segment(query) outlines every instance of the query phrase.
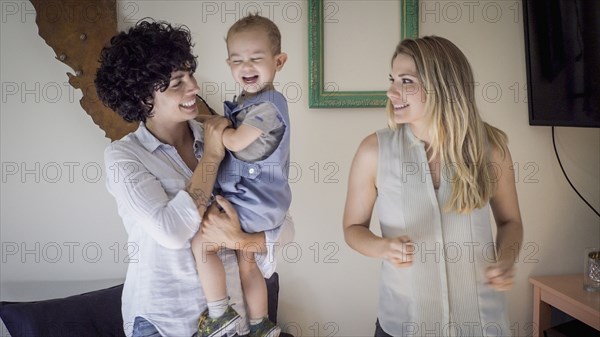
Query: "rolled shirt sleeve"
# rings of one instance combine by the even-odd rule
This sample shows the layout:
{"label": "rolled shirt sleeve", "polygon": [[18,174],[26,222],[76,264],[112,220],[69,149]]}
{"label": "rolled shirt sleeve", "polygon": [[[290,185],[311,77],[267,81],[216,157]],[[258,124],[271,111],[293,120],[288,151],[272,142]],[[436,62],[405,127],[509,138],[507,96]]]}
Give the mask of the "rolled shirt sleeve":
{"label": "rolled shirt sleeve", "polygon": [[107,180],[107,188],[117,201],[119,212],[127,224],[127,219],[134,219],[162,246],[172,249],[179,249],[189,245],[189,239],[198,231],[200,219],[197,209],[190,195],[185,190],[185,177],[170,175],[168,170],[162,172],[160,177],[152,173],[146,165],[142,165],[138,155],[119,145],[108,146],[105,152],[105,162],[109,176]]}

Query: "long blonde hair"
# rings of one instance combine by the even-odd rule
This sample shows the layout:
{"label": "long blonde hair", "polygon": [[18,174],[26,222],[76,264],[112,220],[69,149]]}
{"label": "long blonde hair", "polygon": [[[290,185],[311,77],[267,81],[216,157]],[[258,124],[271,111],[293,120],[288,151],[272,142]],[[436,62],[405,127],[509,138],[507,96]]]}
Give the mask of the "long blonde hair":
{"label": "long blonde hair", "polygon": [[[450,200],[445,206],[446,211],[455,211],[461,213],[468,213],[477,208],[483,207],[494,194],[498,173],[490,160],[490,151],[497,148],[504,157],[507,138],[504,132],[482,121],[475,103],[474,79],[470,64],[459,48],[447,39],[435,36],[427,36],[422,38],[402,40],[397,47],[392,58],[392,63],[398,54],[406,54],[414,60],[418,77],[425,94],[425,108],[429,122],[430,145],[428,150],[432,151],[432,158],[439,154],[442,168],[451,174],[452,191]],[[395,129],[399,126],[394,121],[393,109],[388,101],[388,115],[390,127]]]}

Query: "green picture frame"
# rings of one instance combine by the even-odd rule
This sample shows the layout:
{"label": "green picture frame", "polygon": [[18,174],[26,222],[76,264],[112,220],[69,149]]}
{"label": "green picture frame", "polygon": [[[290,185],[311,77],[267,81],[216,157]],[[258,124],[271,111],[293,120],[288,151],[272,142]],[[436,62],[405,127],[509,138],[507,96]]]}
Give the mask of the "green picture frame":
{"label": "green picture frame", "polygon": [[[308,0],[309,11],[308,35],[309,33],[309,108],[357,108],[384,107],[386,103],[387,99],[384,91],[327,91],[325,87],[324,78],[324,55],[325,51],[324,40],[324,19],[326,3],[324,0]],[[418,37],[418,24],[419,14],[418,0],[399,0],[401,11],[400,15],[401,23],[401,29],[400,34],[402,39],[409,37]]]}

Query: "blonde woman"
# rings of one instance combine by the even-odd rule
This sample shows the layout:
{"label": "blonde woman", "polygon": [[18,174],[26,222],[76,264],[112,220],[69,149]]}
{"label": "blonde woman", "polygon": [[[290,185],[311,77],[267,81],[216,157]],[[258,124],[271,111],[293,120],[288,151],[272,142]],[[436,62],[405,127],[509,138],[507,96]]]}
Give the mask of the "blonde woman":
{"label": "blonde woman", "polygon": [[[429,36],[423,38],[403,40],[397,47],[392,58],[388,106],[389,128],[380,130],[364,139],[358,149],[351,167],[343,224],[345,239],[348,245],[363,255],[383,259],[380,286],[380,296],[375,336],[433,335],[438,336],[506,336],[511,334],[502,291],[510,289],[513,283],[514,267],[522,241],[522,225],[507,139],[503,132],[482,121],[475,103],[473,74],[465,55],[451,42],[441,37]],[[375,235],[369,228],[374,207],[378,210],[382,237]],[[491,230],[490,207],[498,229],[495,241]]]}

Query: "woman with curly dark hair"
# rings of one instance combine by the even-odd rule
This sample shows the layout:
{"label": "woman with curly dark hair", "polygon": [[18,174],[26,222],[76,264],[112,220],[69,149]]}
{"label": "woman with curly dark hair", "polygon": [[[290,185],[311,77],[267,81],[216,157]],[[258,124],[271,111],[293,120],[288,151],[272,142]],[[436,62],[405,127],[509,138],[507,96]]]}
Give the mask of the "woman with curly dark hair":
{"label": "woman with curly dark hair", "polygon": [[[265,245],[288,236],[293,230],[291,223],[279,232],[250,234],[242,232],[236,211],[229,202],[219,196],[212,198],[212,192],[219,165],[225,154],[221,135],[230,122],[221,117],[210,117],[201,124],[195,120],[198,115],[196,100],[199,88],[193,74],[196,69],[196,60],[192,53],[191,32],[185,27],[174,27],[168,23],[143,20],[127,31],[117,34],[102,51],[95,83],[100,99],[127,121],[140,123],[138,129],[106,147],[105,154],[108,190],[115,198],[128,235],[131,262],[128,267],[122,298],[122,311],[126,336],[190,336],[196,332],[199,315],[207,308],[206,300],[200,285],[190,244],[191,239],[198,234],[204,242],[218,242],[229,248],[249,247],[259,254],[274,254],[268,251],[278,245]],[[235,254],[223,259],[228,279],[228,292],[239,316],[246,317]],[[240,335],[248,333],[247,320],[242,319],[235,328]],[[263,258],[264,263],[272,263],[271,259]]]}

